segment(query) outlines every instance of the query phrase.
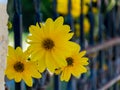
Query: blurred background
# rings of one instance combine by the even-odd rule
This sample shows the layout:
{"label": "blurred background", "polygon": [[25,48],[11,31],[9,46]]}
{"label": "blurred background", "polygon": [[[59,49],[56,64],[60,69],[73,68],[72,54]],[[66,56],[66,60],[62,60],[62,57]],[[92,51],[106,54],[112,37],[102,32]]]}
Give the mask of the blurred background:
{"label": "blurred background", "polygon": [[63,16],[65,20],[65,24],[69,24],[71,28],[71,29],[74,33],[74,36],[72,40],[77,43],[81,45],[81,50],[87,50],[87,55],[89,58],[89,62],[88,71],[86,74],[82,75],[80,79],[77,80],[76,78],[72,77],[70,81],[68,83],[59,81],[59,76],[49,74],[46,70],[43,74],[43,78],[39,80],[34,80],[34,85],[32,88],[28,87],[24,84],[24,82],[21,83],[21,88],[17,86],[16,85],[14,81],[9,81],[6,77],[6,86],[8,90],[19,90],[15,88],[19,88],[21,90],[120,90],[120,0],[8,0],[7,7],[7,12],[9,16],[8,22],[9,38],[9,45],[15,46],[15,47],[19,46],[23,47],[24,51],[27,48],[26,37],[29,33],[29,26],[31,25],[35,25],[37,21],[38,22],[45,22],[46,19],[50,17],[51,18],[55,19],[59,16]]}

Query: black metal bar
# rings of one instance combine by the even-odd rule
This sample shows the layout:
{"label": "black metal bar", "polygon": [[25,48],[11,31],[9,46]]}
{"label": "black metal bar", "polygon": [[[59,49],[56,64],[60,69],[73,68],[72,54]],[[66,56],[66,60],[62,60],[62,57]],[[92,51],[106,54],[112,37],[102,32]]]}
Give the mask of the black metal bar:
{"label": "black metal bar", "polygon": [[57,3],[57,0],[53,0],[53,19],[55,20],[58,16],[57,11],[56,13],[57,5],[56,7]]}
{"label": "black metal bar", "polygon": [[[14,13],[15,11],[13,21],[14,37],[14,42],[15,48],[19,46],[22,47],[22,15],[21,4],[21,0],[14,0]],[[21,90],[21,83],[19,82],[20,83],[15,83],[15,90]]]}
{"label": "black metal bar", "polygon": [[32,90],[32,88],[26,85],[26,90]]}
{"label": "black metal bar", "polygon": [[[104,77],[104,73],[103,66],[104,62],[104,58],[103,54],[104,56],[104,51],[100,50],[102,51],[99,51],[98,56],[98,61],[97,62],[99,63],[98,70],[97,69],[98,73],[99,77],[98,75],[98,80],[99,84],[98,82],[98,87],[101,87],[104,83],[104,79],[103,81]],[[101,6],[104,1],[102,0],[100,0],[99,3],[99,8],[100,12],[99,13],[99,18],[98,16],[99,20],[99,24],[98,37],[98,42],[101,43],[102,43],[103,39],[103,35],[102,37],[103,33],[103,27],[102,29],[103,21],[103,16],[101,11],[102,11],[101,7],[103,6]]]}
{"label": "black metal bar", "polygon": [[[115,46],[113,48],[113,65],[114,63],[113,71],[116,71],[114,73],[114,77],[115,77],[118,75],[117,70],[118,72],[117,63],[118,62],[119,62],[117,58],[117,54],[118,50],[116,49],[119,47]],[[116,22],[116,13],[115,6],[112,11],[112,19],[113,25],[112,34],[113,32],[112,37],[116,37],[117,35]],[[118,90],[118,85],[120,84],[117,83],[115,84],[114,84],[113,88],[116,90]]]}
{"label": "black metal bar", "polygon": [[81,49],[84,49],[85,47],[85,40],[84,31],[84,27],[83,23],[84,19],[83,8],[83,0],[81,0],[80,6],[81,4],[81,9],[80,22],[80,43]]}
{"label": "black metal bar", "polygon": [[[60,85],[59,76],[58,75],[54,75],[54,90],[60,90]],[[53,0],[53,19],[55,20],[58,16],[57,11],[56,13],[57,5],[57,0]]]}
{"label": "black metal bar", "polygon": [[40,1],[42,0],[33,0],[34,2],[35,14],[35,22],[41,22],[42,20],[40,12]]}
{"label": "black metal bar", "polygon": [[[70,26],[72,31],[74,32],[74,23],[73,18],[71,14],[72,0],[68,0],[68,17],[67,15],[68,21],[67,22]],[[66,90],[75,90],[75,88],[74,84],[75,82],[73,84],[74,78],[72,76],[67,84]],[[70,39],[73,41],[74,41],[74,38]]]}
{"label": "black metal bar", "polygon": [[[13,21],[14,37],[14,44],[15,48],[19,46],[22,47],[22,13],[21,4],[21,0],[14,0],[14,13],[15,11]],[[15,83],[15,90],[21,90],[21,83],[19,82],[20,83]]]}
{"label": "black metal bar", "polygon": [[[80,4],[81,8],[80,13],[81,11],[80,20],[80,33],[79,42],[81,49],[81,50],[85,49],[85,39],[84,30],[84,26],[83,21],[84,23],[84,19],[83,8],[84,10],[83,5],[83,1],[85,0],[81,0]],[[78,86],[79,84],[78,89],[83,90],[85,89],[85,82],[86,84],[85,74],[82,74],[80,80],[79,78],[78,84]]]}
{"label": "black metal bar", "polygon": [[68,82],[66,90],[77,90],[76,83],[76,81],[72,76],[69,82]]}
{"label": "black metal bar", "polygon": [[58,75],[54,75],[54,90],[60,90],[60,85],[59,76]]}
{"label": "black metal bar", "polygon": [[14,9],[15,11],[13,21],[14,37],[15,44],[15,48],[19,46],[22,47],[22,15],[21,11],[22,13],[21,6],[21,0],[14,0]]}
{"label": "black metal bar", "polygon": [[70,0],[68,0],[68,14],[67,18],[68,18],[67,24],[69,24],[71,28],[71,29],[74,33],[74,23],[73,18],[71,14],[71,5],[72,1]]}
{"label": "black metal bar", "polygon": [[90,22],[90,26],[89,39],[89,45],[92,46],[94,45],[94,16],[92,12],[89,12],[88,17]]}
{"label": "black metal bar", "polygon": [[[96,61],[97,58],[93,57],[95,58],[90,57],[90,63],[89,61],[90,65],[89,63],[90,67],[90,71],[91,73],[89,79],[90,79],[90,83],[88,83],[92,86],[90,86],[90,90],[96,90],[97,88],[97,74],[96,63],[97,59]],[[91,2],[90,8],[90,12],[88,13],[88,17],[90,22],[90,26],[89,39],[89,46],[94,46],[94,16],[92,12],[92,4]]]}

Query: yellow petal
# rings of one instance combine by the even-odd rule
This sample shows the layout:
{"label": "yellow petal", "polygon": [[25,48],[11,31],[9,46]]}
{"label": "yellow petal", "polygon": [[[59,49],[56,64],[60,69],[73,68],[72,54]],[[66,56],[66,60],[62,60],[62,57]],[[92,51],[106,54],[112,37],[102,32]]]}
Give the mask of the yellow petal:
{"label": "yellow petal", "polygon": [[16,54],[15,56],[15,51],[13,47],[9,46],[8,47],[8,52],[9,56],[10,56],[14,58],[15,58]]}
{"label": "yellow petal", "polygon": [[61,68],[57,68],[57,70],[56,68],[54,73],[57,75],[59,75],[61,72],[62,71]]}
{"label": "yellow petal", "polygon": [[36,61],[36,63],[38,67],[39,72],[43,72],[46,68],[45,59],[45,52],[43,50],[42,52],[40,51],[38,52],[37,52],[31,55],[31,61]]}
{"label": "yellow petal", "polygon": [[63,25],[64,20],[62,16],[61,16],[57,18],[54,23],[55,23],[55,27],[60,26],[58,25]]}
{"label": "yellow petal", "polygon": [[82,73],[83,73],[87,72],[87,68],[83,67],[85,66],[79,65],[81,66],[78,66],[79,71]]}
{"label": "yellow petal", "polygon": [[80,47],[77,43],[69,41],[68,42],[67,41],[63,47],[59,47],[62,48],[63,51],[65,51],[67,56],[74,54],[72,53],[75,52],[73,53],[77,52],[77,54],[80,49]]}
{"label": "yellow petal", "polygon": [[88,62],[88,58],[83,57],[83,59],[82,57],[79,61],[81,65],[88,65],[89,63]]}
{"label": "yellow petal", "polygon": [[79,71],[82,69],[78,68],[74,67],[75,68],[72,68],[71,72],[73,73],[71,74],[77,78],[79,78],[82,72]]}
{"label": "yellow petal", "polygon": [[18,59],[22,58],[23,54],[22,49],[19,47],[17,47],[15,51],[17,59]]}
{"label": "yellow petal", "polygon": [[65,34],[64,39],[68,41],[69,40],[73,37],[74,33],[70,33],[66,35]]}
{"label": "yellow petal", "polygon": [[42,59],[37,61],[38,63],[38,68],[39,72],[44,72],[45,68],[46,70],[46,65],[44,60],[43,61]]}
{"label": "yellow petal", "polygon": [[33,74],[30,74],[33,76],[31,77],[37,78],[41,78],[41,74],[38,72],[37,67],[36,65],[35,67],[35,62],[28,62],[30,63],[26,66],[30,69],[28,70],[32,72],[29,72]]}
{"label": "yellow petal", "polygon": [[33,84],[32,77],[26,73],[23,74],[23,79],[27,86],[28,85],[30,87],[32,87]]}
{"label": "yellow petal", "polygon": [[65,32],[63,33],[69,33],[70,31],[70,26],[68,25],[63,25],[62,30],[63,31]]}
{"label": "yellow petal", "polygon": [[57,51],[59,50],[54,50],[53,52],[52,50],[52,54],[53,56],[55,61],[53,62],[57,62],[56,63],[58,67],[62,67],[67,65],[67,63],[65,59],[65,57],[62,52]]}
{"label": "yellow petal", "polygon": [[41,52],[39,51],[41,50],[37,51],[39,50],[35,51],[31,54],[31,61],[35,61],[43,59],[44,55],[44,51],[43,53]]}
{"label": "yellow petal", "polygon": [[21,73],[17,73],[17,71],[14,76],[15,78],[14,77],[15,81],[15,82],[19,82],[23,79],[20,77],[22,77]]}
{"label": "yellow petal", "polygon": [[79,57],[81,58],[82,57],[86,54],[86,51],[83,51],[79,53]]}
{"label": "yellow petal", "polygon": [[46,60],[45,58],[46,64],[46,65],[49,71],[53,73],[55,69],[59,67],[58,65],[57,67],[57,64],[55,60],[51,54],[52,53],[48,53],[47,51],[46,56]]}
{"label": "yellow petal", "polygon": [[40,27],[38,28],[37,26],[31,25],[29,28],[29,30],[33,37],[33,39],[41,40],[42,36],[43,38],[43,33]]}
{"label": "yellow petal", "polygon": [[65,68],[62,73],[60,78],[62,82],[63,81],[67,81],[68,82],[71,76],[71,72],[70,72],[69,68]]}
{"label": "yellow petal", "polygon": [[13,69],[7,68],[5,71],[5,76],[6,74],[7,78],[11,80],[14,79],[14,75],[15,73]]}

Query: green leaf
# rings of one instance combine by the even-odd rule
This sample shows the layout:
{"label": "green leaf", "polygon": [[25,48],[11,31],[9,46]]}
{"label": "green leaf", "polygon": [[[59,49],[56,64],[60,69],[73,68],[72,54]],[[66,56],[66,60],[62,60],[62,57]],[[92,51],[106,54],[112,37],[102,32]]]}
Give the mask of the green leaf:
{"label": "green leaf", "polygon": [[116,4],[116,0],[109,0],[109,5],[108,3],[107,11],[110,11],[115,5]]}

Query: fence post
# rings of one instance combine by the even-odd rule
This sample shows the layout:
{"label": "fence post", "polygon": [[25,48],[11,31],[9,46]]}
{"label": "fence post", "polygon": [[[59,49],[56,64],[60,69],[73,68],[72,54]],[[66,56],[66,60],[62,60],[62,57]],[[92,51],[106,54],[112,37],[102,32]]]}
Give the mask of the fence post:
{"label": "fence post", "polygon": [[7,26],[8,16],[6,10],[7,4],[7,0],[3,0],[5,1],[0,1],[0,90],[5,90],[5,85],[4,76],[4,72],[6,64],[5,65],[6,61],[7,52],[8,42],[8,33]]}
{"label": "fence post", "polygon": [[[81,0],[80,4],[81,8],[80,12],[81,10],[80,21],[80,32],[79,43],[82,51],[85,47],[85,40],[84,31],[84,27],[83,23],[84,19],[83,8],[83,1],[85,0]],[[78,88],[79,90],[83,90],[85,85],[84,82],[85,84],[85,77],[84,79],[85,75],[83,74],[82,73],[81,77],[78,82]]]}
{"label": "fence post", "polygon": [[[97,58],[95,57],[91,57],[90,60],[90,71],[91,73],[89,79],[90,77],[90,83],[88,84],[91,84],[90,89],[91,90],[96,90],[97,88],[97,76],[96,63]],[[88,17],[90,22],[90,26],[89,37],[89,46],[94,46],[94,42],[95,44],[94,39],[94,31],[95,21],[94,16],[92,10],[92,2],[91,0],[90,7],[90,12],[88,13]],[[93,54],[95,54],[94,52]]]}
{"label": "fence post", "polygon": [[[53,81],[54,85],[54,90],[60,90],[60,86],[59,75],[54,75],[54,81],[53,79],[54,83]],[[55,20],[58,16],[57,11],[56,13],[57,4],[57,0],[53,0],[53,19]]]}
{"label": "fence post", "polygon": [[[99,77],[98,78],[99,82],[98,80],[99,83],[98,87],[100,87],[105,83],[104,80],[104,72],[103,68],[104,60],[103,62],[104,58],[104,51],[102,50],[101,49],[98,53],[98,62],[99,64],[98,69],[98,73]],[[103,2],[104,4],[104,0],[99,0],[98,4],[99,2],[99,7],[98,5],[100,12],[99,11],[99,15],[98,19],[99,17],[98,21],[99,19],[98,32],[98,42],[100,45],[103,41],[103,26],[102,28],[103,24],[103,17],[102,13],[103,15],[101,7],[103,6],[101,6]]]}
{"label": "fence post", "polygon": [[41,22],[42,20],[40,13],[40,1],[42,0],[33,0],[34,2],[35,14],[35,22]]}
{"label": "fence post", "polygon": [[[21,0],[14,0],[14,15],[13,22],[14,36],[14,44],[15,48],[19,46],[22,47],[22,11],[21,4]],[[15,83],[15,90],[21,90],[21,83]]]}
{"label": "fence post", "polygon": [[[68,0],[68,14],[67,18],[68,18],[67,24],[69,24],[72,31],[73,33],[74,31],[74,22],[73,18],[71,14],[72,2],[72,0]],[[67,82],[66,90],[76,90],[76,83],[75,85],[76,82],[75,77],[74,79],[72,75],[69,81],[70,82]],[[74,37],[70,40],[74,41]]]}

